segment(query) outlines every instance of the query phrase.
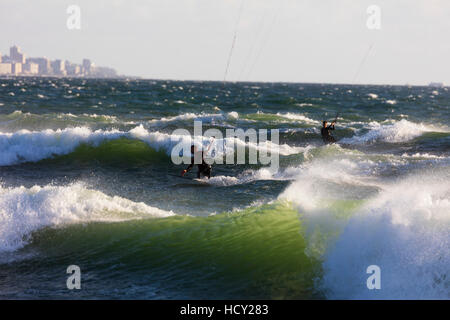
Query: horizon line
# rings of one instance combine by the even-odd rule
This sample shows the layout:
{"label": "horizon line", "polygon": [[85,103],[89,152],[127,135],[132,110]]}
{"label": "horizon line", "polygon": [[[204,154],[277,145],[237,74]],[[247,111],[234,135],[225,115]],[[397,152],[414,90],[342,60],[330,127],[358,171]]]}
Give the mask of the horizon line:
{"label": "horizon line", "polygon": [[38,76],[40,75],[0,75],[0,79],[25,78],[45,78],[68,79],[84,79],[91,80],[98,79],[121,80],[137,80],[160,81],[187,82],[211,82],[229,84],[246,83],[289,84],[322,85],[331,85],[354,86],[389,86],[412,87],[434,87],[430,85],[434,83],[442,84],[442,86],[435,86],[438,88],[448,88],[450,86],[442,82],[436,82],[432,81],[427,84],[412,84],[404,83],[406,84],[383,83],[358,83],[336,82],[325,82],[279,81],[257,80],[258,81],[242,80],[225,80],[185,79],[163,78],[157,78],[137,76],[127,75],[120,75],[116,77],[79,77],[48,75]]}

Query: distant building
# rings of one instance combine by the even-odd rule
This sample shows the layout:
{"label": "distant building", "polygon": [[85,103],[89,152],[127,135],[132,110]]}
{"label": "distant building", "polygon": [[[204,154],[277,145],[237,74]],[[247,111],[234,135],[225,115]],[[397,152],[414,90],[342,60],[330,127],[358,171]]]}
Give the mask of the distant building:
{"label": "distant building", "polygon": [[16,63],[11,63],[12,68],[11,69],[11,73],[15,75],[18,75],[22,73],[22,63],[14,62]]}
{"label": "distant building", "polygon": [[27,61],[26,64],[23,65],[23,73],[30,74],[39,74],[39,64],[33,62]]}
{"label": "distant building", "polygon": [[429,83],[430,88],[431,87],[440,88],[444,87],[444,84],[441,82],[433,82]]}
{"label": "distant building", "polygon": [[81,71],[82,67],[80,65],[72,63],[66,60],[65,63],[65,68],[67,75],[72,76],[77,76],[81,75]]}
{"label": "distant building", "polygon": [[11,63],[0,63],[0,75],[11,74],[12,72],[12,67]]}
{"label": "distant building", "polygon": [[42,75],[47,75],[52,73],[51,67],[50,60],[44,57],[40,57],[38,58],[31,58],[27,59],[27,62],[30,62],[38,64],[39,74]]}
{"label": "distant building", "polygon": [[96,67],[91,71],[91,75],[95,77],[106,78],[112,78],[117,77],[117,74],[115,70],[111,68],[105,67]]}
{"label": "distant building", "polygon": [[91,70],[93,66],[92,62],[88,59],[83,59],[82,63],[83,71],[84,74],[90,74],[92,70]]}
{"label": "distant building", "polygon": [[51,62],[51,66],[55,75],[66,75],[65,64],[66,63],[62,60],[60,60],[59,59]]}
{"label": "distant building", "polygon": [[14,46],[10,48],[10,56],[9,56],[11,63],[19,63],[24,64],[26,61],[25,55],[23,54],[18,46]]}

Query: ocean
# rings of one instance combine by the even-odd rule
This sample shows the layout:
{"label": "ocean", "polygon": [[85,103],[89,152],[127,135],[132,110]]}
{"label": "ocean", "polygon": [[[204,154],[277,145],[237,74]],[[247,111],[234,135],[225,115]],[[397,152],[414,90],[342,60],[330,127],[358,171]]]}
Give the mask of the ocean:
{"label": "ocean", "polygon": [[[450,88],[394,86],[281,83],[234,83],[181,81],[32,78],[13,78],[0,81],[0,299],[450,299]],[[195,168],[183,178],[178,177],[186,165],[174,165],[170,156],[176,140],[173,130],[186,129],[193,133],[194,120],[201,120],[204,129],[279,129],[279,170],[272,171],[262,164],[214,164],[211,179],[196,180]],[[324,145],[320,136],[322,120],[334,120],[337,114],[336,144]],[[69,265],[80,266],[81,289],[68,290],[66,283]],[[367,268],[374,265],[380,268],[381,288],[369,289]]]}

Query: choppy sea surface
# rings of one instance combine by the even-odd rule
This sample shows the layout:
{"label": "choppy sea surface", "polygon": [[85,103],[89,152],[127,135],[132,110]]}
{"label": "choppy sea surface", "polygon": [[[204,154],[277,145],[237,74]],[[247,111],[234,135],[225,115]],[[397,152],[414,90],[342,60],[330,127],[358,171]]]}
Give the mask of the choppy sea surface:
{"label": "choppy sea surface", "polygon": [[[18,78],[0,80],[0,299],[251,299],[450,299],[450,88],[316,84],[189,82],[179,81]],[[187,166],[173,164],[170,157],[173,146],[185,137],[173,135],[173,130],[182,128],[193,132],[194,120],[202,120],[204,129],[279,129],[280,170],[272,171],[263,164],[215,164],[211,180],[183,179],[176,176]],[[336,144],[324,145],[320,136],[321,120],[333,120],[337,113]],[[81,269],[81,290],[67,290],[68,265],[78,265]],[[381,269],[381,290],[367,289],[367,267],[375,264]],[[186,177],[196,178],[194,169]]]}

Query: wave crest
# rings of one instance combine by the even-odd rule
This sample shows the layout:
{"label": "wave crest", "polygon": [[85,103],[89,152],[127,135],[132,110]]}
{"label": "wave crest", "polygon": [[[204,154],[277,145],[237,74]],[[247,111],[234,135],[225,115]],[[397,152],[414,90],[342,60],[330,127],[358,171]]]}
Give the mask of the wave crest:
{"label": "wave crest", "polygon": [[57,226],[75,223],[99,221],[109,222],[143,218],[148,217],[165,217],[175,215],[173,213],[149,206],[142,202],[136,202],[117,196],[109,196],[99,191],[86,188],[81,182],[66,186],[34,186],[30,188],[21,187],[11,188],[0,187],[0,252],[17,250],[27,244],[31,233],[43,227],[50,226]]}
{"label": "wave crest", "polygon": [[381,124],[377,122],[371,122],[369,125],[369,131],[361,136],[356,135],[350,138],[345,138],[339,141],[345,144],[357,144],[357,145],[373,143],[379,141],[390,143],[396,143],[409,141],[421,135],[426,132],[450,132],[442,128],[438,128],[430,125],[418,124],[411,122],[403,118],[402,120],[388,124]]}

